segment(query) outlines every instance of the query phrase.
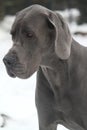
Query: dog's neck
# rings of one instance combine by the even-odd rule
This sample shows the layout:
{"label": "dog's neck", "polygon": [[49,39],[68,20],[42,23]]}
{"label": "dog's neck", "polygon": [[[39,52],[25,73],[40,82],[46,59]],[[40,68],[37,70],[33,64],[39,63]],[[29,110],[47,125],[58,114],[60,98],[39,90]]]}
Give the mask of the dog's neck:
{"label": "dog's neck", "polygon": [[[58,96],[58,92],[58,90],[60,94],[59,95],[61,96],[60,98],[62,98],[67,90],[68,86],[69,80],[69,76],[68,71],[69,73],[68,68],[69,70],[68,65],[68,60],[63,60],[59,59],[55,52],[51,50],[51,52],[47,52],[50,54],[48,54],[44,57],[43,58],[41,65],[42,70],[49,83],[51,87],[52,91],[54,91],[55,97],[57,99],[59,98]],[[67,85],[67,88],[64,87],[66,87]]]}
{"label": "dog's neck", "polygon": [[[46,75],[50,75],[47,77],[50,77],[51,85],[53,81],[53,85],[54,83],[53,87],[55,85],[56,86],[65,86],[66,83],[67,85],[69,78],[69,73],[68,75],[69,69],[68,71],[69,68],[68,63],[69,65],[68,61],[69,62],[68,60],[63,60],[59,59],[59,58],[56,54],[54,48],[53,50],[51,49],[55,47],[51,47],[50,49],[49,47],[49,50],[47,54],[45,54],[45,57],[44,55],[41,63],[41,67],[44,73],[46,73]],[[55,76],[53,78],[50,76]],[[56,78],[57,76],[57,80]],[[53,80],[54,78],[54,82]],[[64,87],[60,87],[62,88]]]}
{"label": "dog's neck", "polygon": [[[58,109],[64,111],[64,113],[68,114],[71,110],[71,108],[71,107],[68,106],[70,105],[70,101],[66,100],[69,98],[64,95],[67,95],[68,90],[67,92],[67,90],[69,85],[69,76],[68,71],[69,73],[68,68],[69,70],[68,66],[68,62],[69,61],[65,60],[64,61],[59,59],[55,54],[53,58],[53,56],[48,58],[49,59],[45,62],[43,63],[46,63],[41,66],[43,74],[44,74],[49,84],[50,88],[54,94],[56,104],[57,103],[58,103],[57,105]],[[64,104],[66,101],[67,106],[65,109]],[[70,108],[70,109],[67,109],[69,108]]]}

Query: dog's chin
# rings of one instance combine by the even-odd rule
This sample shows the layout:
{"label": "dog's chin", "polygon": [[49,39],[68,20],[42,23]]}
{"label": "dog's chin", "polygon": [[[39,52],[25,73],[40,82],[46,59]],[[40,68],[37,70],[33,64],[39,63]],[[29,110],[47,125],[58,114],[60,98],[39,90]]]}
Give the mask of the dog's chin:
{"label": "dog's chin", "polygon": [[27,79],[31,77],[32,75],[33,77],[33,74],[38,70],[36,69],[32,69],[34,70],[26,71],[24,72],[26,73],[22,73],[22,72],[19,74],[16,73],[16,77],[20,78],[21,79]]}
{"label": "dog's chin", "polygon": [[8,75],[13,78],[16,78],[16,75],[13,71],[9,70],[10,71],[7,70]]}
{"label": "dog's chin", "polygon": [[25,74],[16,75],[16,77],[20,78],[21,79],[27,79],[31,77],[34,73],[33,71],[33,73]]}

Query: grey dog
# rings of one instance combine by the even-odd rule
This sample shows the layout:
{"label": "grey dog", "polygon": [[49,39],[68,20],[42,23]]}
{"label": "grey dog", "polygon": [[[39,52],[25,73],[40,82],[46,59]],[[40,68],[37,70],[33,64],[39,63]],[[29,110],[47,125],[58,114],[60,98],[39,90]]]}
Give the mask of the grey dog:
{"label": "grey dog", "polygon": [[30,77],[33,73],[37,71],[36,99],[35,97],[38,115],[39,125],[39,130],[57,130],[57,124],[61,124],[71,130],[87,130],[87,48],[82,46],[73,39],[66,23],[62,16],[56,12],[48,9],[39,5],[33,5],[17,13],[16,18],[12,27],[11,31],[13,43],[12,47],[6,55],[3,60],[6,66],[8,74],[12,77],[18,77],[24,79]]}

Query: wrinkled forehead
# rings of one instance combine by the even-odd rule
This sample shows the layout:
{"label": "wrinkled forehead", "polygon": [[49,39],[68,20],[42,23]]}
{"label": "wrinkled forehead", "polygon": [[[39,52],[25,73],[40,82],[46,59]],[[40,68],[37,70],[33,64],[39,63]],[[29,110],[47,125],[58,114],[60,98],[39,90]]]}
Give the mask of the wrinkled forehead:
{"label": "wrinkled forehead", "polygon": [[33,30],[41,28],[39,27],[42,26],[45,24],[45,16],[44,18],[45,9],[35,8],[30,7],[32,8],[27,8],[21,11],[17,14],[16,18],[12,27],[12,31],[14,31],[17,27],[17,29],[21,27],[30,28]]}

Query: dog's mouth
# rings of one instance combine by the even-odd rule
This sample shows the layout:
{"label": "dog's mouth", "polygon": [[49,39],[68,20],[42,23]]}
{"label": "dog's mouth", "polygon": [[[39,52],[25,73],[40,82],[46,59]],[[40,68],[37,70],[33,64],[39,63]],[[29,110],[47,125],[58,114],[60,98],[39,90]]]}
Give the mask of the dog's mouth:
{"label": "dog's mouth", "polygon": [[6,69],[9,76],[13,78],[20,77],[18,78],[24,79],[28,78],[28,75],[23,65],[19,64],[17,64],[13,67],[10,67],[6,66]]}
{"label": "dog's mouth", "polygon": [[25,70],[27,69],[23,69],[25,68],[21,66],[20,67],[10,68],[6,66],[6,68],[7,72],[10,77],[15,78],[17,77],[22,79],[26,79],[33,75],[34,73],[35,72],[37,71],[35,70],[32,71],[31,69],[29,72]]}
{"label": "dog's mouth", "polygon": [[15,78],[17,77],[22,79],[26,79],[30,77],[37,69],[38,67],[34,65],[31,65],[34,67],[30,67],[32,66],[27,64],[26,66],[25,63],[21,64],[19,60],[19,59],[14,60],[16,59],[9,57],[11,58],[6,57],[9,59],[3,59],[7,72],[10,77]]}
{"label": "dog's mouth", "polygon": [[15,72],[10,69],[8,69],[6,68],[8,75],[13,78],[16,78],[16,76]]}

